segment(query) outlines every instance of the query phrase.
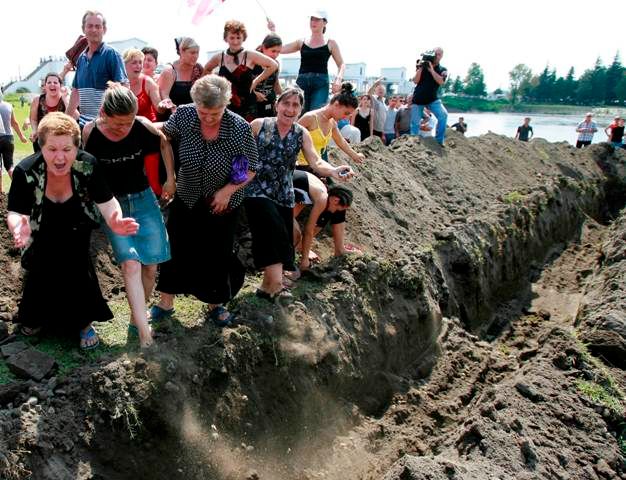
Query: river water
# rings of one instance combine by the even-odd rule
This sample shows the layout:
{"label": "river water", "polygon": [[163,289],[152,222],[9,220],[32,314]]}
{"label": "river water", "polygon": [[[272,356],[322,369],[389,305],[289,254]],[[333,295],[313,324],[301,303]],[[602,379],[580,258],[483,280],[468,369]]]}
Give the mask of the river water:
{"label": "river water", "polygon": [[[448,125],[452,125],[458,121],[459,116],[463,116],[468,126],[467,136],[478,136],[489,132],[514,137],[518,126],[522,125],[524,117],[530,117],[535,137],[542,138],[552,142],[565,141],[575,145],[577,139],[576,126],[584,119],[584,115],[550,115],[515,113],[449,113],[448,120]],[[593,143],[606,141],[607,137],[603,129],[611,123],[613,117],[593,117],[599,129],[594,136]]]}

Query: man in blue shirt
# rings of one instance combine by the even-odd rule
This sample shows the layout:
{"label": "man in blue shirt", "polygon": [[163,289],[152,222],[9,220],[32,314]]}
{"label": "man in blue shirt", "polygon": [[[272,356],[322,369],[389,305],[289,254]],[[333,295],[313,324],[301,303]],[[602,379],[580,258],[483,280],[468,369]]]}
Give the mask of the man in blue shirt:
{"label": "man in blue shirt", "polygon": [[79,56],[76,66],[76,73],[72,85],[72,91],[67,113],[75,117],[76,108],[80,105],[80,112],[79,123],[81,128],[88,122],[96,118],[99,112],[107,85],[109,81],[128,84],[124,63],[119,53],[103,42],[103,37],[106,32],[106,21],[102,13],[95,11],[87,11],[84,15],[82,21],[82,30],[88,42],[86,50]]}

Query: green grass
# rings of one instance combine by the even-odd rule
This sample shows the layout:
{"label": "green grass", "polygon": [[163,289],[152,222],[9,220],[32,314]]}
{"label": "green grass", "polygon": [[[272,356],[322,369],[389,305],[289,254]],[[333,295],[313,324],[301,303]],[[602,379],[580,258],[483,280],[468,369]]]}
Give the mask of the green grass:
{"label": "green grass", "polygon": [[[57,374],[62,377],[81,366],[94,363],[105,355],[114,357],[133,352],[139,351],[138,338],[128,334],[129,307],[125,298],[114,301],[108,303],[115,317],[111,321],[94,324],[100,339],[100,346],[96,349],[88,351],[81,351],[78,347],[79,340],[77,334],[76,339],[42,336],[38,339],[33,339],[23,337],[19,339],[31,344],[34,348],[50,355],[56,360],[59,368]],[[202,320],[203,303],[192,298],[179,295],[176,299],[176,313],[168,320],[157,326],[155,330],[167,329],[168,335],[183,336],[190,328],[198,326]],[[8,383],[17,379],[9,370],[4,359],[0,359],[0,385]]]}
{"label": "green grass", "polygon": [[517,191],[514,191],[507,194],[503,197],[504,202],[508,204],[512,204],[521,203],[524,197],[521,193]]}
{"label": "green grass", "polygon": [[[28,102],[21,108],[19,99],[22,94],[9,94],[4,97],[5,100],[13,105],[14,113],[20,128],[22,128],[24,122],[28,117],[30,113],[30,105]],[[14,140],[15,150],[14,163],[18,163],[20,160],[33,153],[32,143],[29,141],[26,143],[22,143],[16,133],[14,131]],[[27,140],[30,134],[30,130],[26,131],[22,130]]]}
{"label": "green grass", "polygon": [[607,408],[616,415],[622,416],[625,408],[622,399],[619,393],[613,390],[610,385],[605,386],[597,383],[583,380],[577,380],[576,385],[579,391],[587,398],[594,402],[602,405]]}

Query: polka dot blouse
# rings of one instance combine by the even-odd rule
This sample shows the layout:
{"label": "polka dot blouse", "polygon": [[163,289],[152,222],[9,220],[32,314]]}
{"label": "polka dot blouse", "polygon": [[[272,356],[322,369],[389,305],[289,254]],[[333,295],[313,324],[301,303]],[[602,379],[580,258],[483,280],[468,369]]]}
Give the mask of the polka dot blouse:
{"label": "polka dot blouse", "polygon": [[[177,181],[177,194],[188,208],[192,208],[199,199],[212,195],[230,182],[233,158],[238,155],[243,155],[248,158],[249,164],[248,170],[256,171],[258,158],[256,143],[249,124],[241,117],[227,110],[223,115],[217,140],[206,141],[202,135],[200,121],[194,104],[181,105],[164,125],[163,130],[165,134],[179,143],[178,149],[180,164]],[[230,208],[236,208],[242,203],[244,196],[244,189],[240,189],[232,195],[229,205]]]}

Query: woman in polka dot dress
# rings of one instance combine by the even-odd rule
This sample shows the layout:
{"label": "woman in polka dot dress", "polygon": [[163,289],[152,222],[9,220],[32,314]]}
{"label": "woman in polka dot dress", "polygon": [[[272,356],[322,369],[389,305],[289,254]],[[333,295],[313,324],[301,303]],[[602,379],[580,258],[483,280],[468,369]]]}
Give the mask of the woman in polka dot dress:
{"label": "woman in polka dot dress", "polygon": [[227,79],[214,75],[206,75],[194,83],[191,94],[194,104],[180,106],[162,128],[167,136],[178,141],[180,168],[177,179],[177,192],[171,204],[167,228],[171,247],[171,260],[162,264],[157,289],[161,294],[159,303],[151,308],[150,315],[153,321],[173,313],[175,294],[190,294],[208,304],[208,319],[220,326],[229,326],[235,319],[222,305],[234,297],[243,282],[243,270],[233,256],[233,243],[239,208],[243,200],[243,188],[255,175],[258,155],[255,141],[249,124],[239,116],[226,109],[231,97],[231,86]]}

